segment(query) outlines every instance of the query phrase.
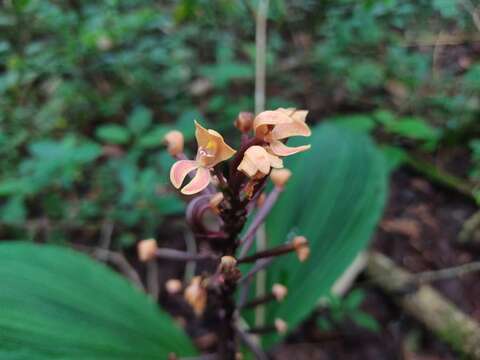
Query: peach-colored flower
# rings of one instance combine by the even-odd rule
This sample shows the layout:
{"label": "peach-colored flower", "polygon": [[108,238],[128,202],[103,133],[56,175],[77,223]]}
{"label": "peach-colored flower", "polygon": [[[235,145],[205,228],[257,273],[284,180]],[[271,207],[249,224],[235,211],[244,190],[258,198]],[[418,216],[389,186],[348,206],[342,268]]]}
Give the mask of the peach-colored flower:
{"label": "peach-colored flower", "polygon": [[207,187],[211,180],[210,170],[217,164],[230,158],[236,151],[226,144],[222,136],[217,132],[213,130],[203,128],[199,123],[195,121],[196,130],[195,134],[198,146],[197,156],[195,160],[181,160],[174,163],[170,171],[170,179],[175,188],[180,188],[184,180],[189,173],[196,171],[192,179],[187,185],[182,188],[181,193],[188,195],[198,193]]}
{"label": "peach-colored flower", "polygon": [[281,108],[271,111],[265,111],[257,115],[254,121],[254,127],[255,135],[269,144],[269,148],[272,153],[279,156],[286,156],[298,153],[309,149],[311,145],[304,145],[296,147],[290,147],[284,144],[281,140],[294,136],[303,136],[307,137],[311,135],[311,131],[305,121],[308,111],[304,110],[298,110],[291,108],[286,109]]}
{"label": "peach-colored flower", "polygon": [[283,168],[283,161],[278,157],[270,153],[262,146],[254,145],[247,149],[242,160],[237,169],[237,170],[241,171],[246,175],[251,178],[255,178],[256,179],[261,178],[269,174],[271,168]]}

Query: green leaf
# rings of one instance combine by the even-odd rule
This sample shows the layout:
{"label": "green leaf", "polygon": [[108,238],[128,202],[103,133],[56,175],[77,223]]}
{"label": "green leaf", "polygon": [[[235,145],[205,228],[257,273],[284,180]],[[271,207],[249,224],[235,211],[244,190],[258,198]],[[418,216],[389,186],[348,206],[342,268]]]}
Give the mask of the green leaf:
{"label": "green leaf", "polygon": [[[293,176],[269,217],[267,223],[267,234],[271,246],[282,243],[294,233],[306,236],[310,240],[311,254],[306,262],[300,263],[293,254],[274,261],[268,272],[269,285],[279,282],[288,286],[289,294],[282,303],[272,304],[267,308],[269,322],[278,317],[283,319],[289,324],[289,329],[293,329],[312,312],[321,297],[326,296],[337,278],[343,273],[359,252],[367,246],[376,225],[379,219],[385,202],[387,178],[383,155],[379,152],[366,135],[327,123],[315,128],[311,139],[312,149],[286,162],[286,167],[291,168]],[[267,340],[269,344],[278,339],[274,337]]]}
{"label": "green leaf", "polygon": [[27,215],[27,210],[23,196],[19,195],[12,195],[0,209],[0,221],[6,224],[17,225],[24,223]]}
{"label": "green leaf", "polygon": [[408,158],[408,153],[400,147],[385,145],[381,147],[381,149],[385,158],[387,168],[389,173],[395,170],[405,163]]}
{"label": "green leaf", "polygon": [[354,310],[358,308],[362,303],[365,297],[365,293],[361,290],[359,289],[355,289],[348,294],[343,301],[343,304],[346,309],[350,310]]}
{"label": "green leaf", "polygon": [[438,140],[440,134],[438,130],[427,123],[424,119],[413,117],[404,117],[392,123],[388,124],[385,128],[388,132],[405,137],[416,140],[429,141],[434,141]]}
{"label": "green leaf", "polygon": [[0,293],[0,358],[9,359],[166,359],[171,351],[181,356],[189,356],[195,353],[193,346],[185,334],[175,325],[170,317],[159,310],[151,300],[125,280],[104,266],[73,250],[50,245],[41,246],[22,242],[3,242],[0,246],[0,275],[2,282]]}
{"label": "green leaf", "polygon": [[21,194],[25,193],[25,192],[28,187],[28,181],[27,179],[19,178],[16,178],[12,179],[6,179],[2,181],[0,181],[0,197],[5,196],[17,194]]}
{"label": "green leaf", "polygon": [[133,111],[128,118],[127,123],[128,127],[134,134],[139,135],[141,134],[151,125],[153,116],[152,111],[148,108],[144,106],[136,106]]}
{"label": "green leaf", "polygon": [[376,319],[369,314],[361,311],[359,311],[351,314],[350,313],[350,317],[357,325],[373,332],[379,332],[381,328],[379,324]]}
{"label": "green leaf", "polygon": [[139,146],[146,149],[155,148],[160,148],[164,140],[166,133],[171,130],[171,126],[159,125],[147,132],[147,133],[140,137],[139,142]]}
{"label": "green leaf", "polygon": [[96,136],[100,139],[106,142],[116,144],[124,144],[128,142],[130,138],[130,134],[127,128],[119,125],[113,124],[109,124],[101,126],[96,129]]}

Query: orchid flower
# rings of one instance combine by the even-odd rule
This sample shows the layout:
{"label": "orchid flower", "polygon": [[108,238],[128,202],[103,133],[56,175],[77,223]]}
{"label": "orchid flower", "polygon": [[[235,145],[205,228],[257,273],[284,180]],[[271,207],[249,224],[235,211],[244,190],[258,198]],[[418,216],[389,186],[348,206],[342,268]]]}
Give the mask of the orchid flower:
{"label": "orchid flower", "polygon": [[283,161],[278,157],[268,152],[265,148],[261,146],[255,145],[247,149],[242,160],[237,169],[237,170],[241,171],[246,175],[251,178],[261,178],[269,174],[271,168],[283,168]]}
{"label": "orchid flower", "polygon": [[191,195],[199,192],[205,189],[209,184],[211,180],[210,170],[219,163],[228,159],[233,156],[236,151],[226,144],[222,136],[217,132],[213,130],[203,128],[199,123],[195,121],[196,130],[195,134],[198,146],[197,156],[195,160],[178,160],[172,167],[170,173],[170,179],[174,187],[178,189],[181,187],[184,180],[189,173],[195,171],[195,174],[190,182],[182,188],[181,192],[186,195]]}
{"label": "orchid flower", "polygon": [[269,144],[269,150],[274,154],[280,156],[289,156],[310,149],[310,145],[304,145],[296,147],[290,147],[284,144],[281,140],[294,136],[303,136],[307,137],[311,135],[311,131],[305,121],[308,111],[304,110],[297,110],[293,108],[284,109],[283,107],[273,111],[264,111],[256,116],[253,127],[255,132],[255,136]]}

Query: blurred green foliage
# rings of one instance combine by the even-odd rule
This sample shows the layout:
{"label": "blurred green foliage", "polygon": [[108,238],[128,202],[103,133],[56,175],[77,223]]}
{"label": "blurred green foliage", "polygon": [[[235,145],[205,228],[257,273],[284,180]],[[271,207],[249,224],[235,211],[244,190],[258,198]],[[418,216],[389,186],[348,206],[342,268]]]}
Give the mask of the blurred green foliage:
{"label": "blurred green foliage", "polygon": [[324,331],[329,331],[348,320],[349,320],[358,326],[374,332],[379,332],[381,327],[377,320],[369,314],[361,309],[361,306],[365,298],[365,292],[360,289],[354,289],[343,298],[330,293],[325,299],[325,305],[328,306],[329,311],[326,315],[320,316],[315,320],[319,328]]}
{"label": "blurred green foliage", "polygon": [[[193,135],[192,120],[209,121],[216,129],[228,131],[237,111],[253,109],[255,1],[191,0],[154,2],[150,0],[59,1],[51,0],[6,0],[0,12],[0,230],[3,237],[18,238],[43,236],[47,241],[66,241],[73,234],[95,240],[104,221],[114,222],[117,245],[128,245],[140,237],[157,236],[165,217],[181,212],[184,205],[169,188],[166,176],[171,160],[161,147],[162,136],[170,129],[179,128],[190,140]],[[475,61],[479,51],[472,44],[479,35],[467,10],[454,0],[270,0],[267,62],[268,68],[267,107],[293,106],[309,108],[312,119],[351,113],[366,114],[389,133],[418,141],[427,149],[434,149],[449,131],[468,127],[478,114],[480,104],[478,97],[480,64]],[[369,126],[363,114],[351,123]],[[444,37],[454,45],[438,46]]]}

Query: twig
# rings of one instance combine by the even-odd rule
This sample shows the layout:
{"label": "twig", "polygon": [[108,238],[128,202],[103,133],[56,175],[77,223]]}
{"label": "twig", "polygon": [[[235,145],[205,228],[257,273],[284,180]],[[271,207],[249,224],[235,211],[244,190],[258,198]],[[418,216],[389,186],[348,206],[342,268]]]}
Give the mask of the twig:
{"label": "twig", "polygon": [[[388,293],[409,313],[420,321],[428,328],[441,337],[454,348],[476,359],[480,359],[480,325],[464,313],[437,291],[428,285],[421,285],[413,290],[410,284],[415,281],[415,276],[395,265],[392,260],[379,253],[373,252],[369,257],[367,269],[367,275],[380,287]],[[428,275],[427,278],[437,278],[437,276]]]}
{"label": "twig", "polygon": [[[259,0],[256,22],[256,59],[255,82],[255,113],[257,114],[265,110],[266,88],[266,54],[267,32],[267,20],[269,0]],[[257,251],[261,251],[267,249],[267,240],[265,226],[261,221],[254,232],[257,238]],[[256,290],[256,296],[261,296],[265,294],[266,280],[266,273],[260,270],[257,275]],[[264,306],[260,306],[255,309],[255,324],[259,326],[263,325],[265,316],[265,310]],[[245,256],[248,252],[250,244],[244,243],[244,246],[241,250],[240,256]],[[265,214],[269,212],[269,209]]]}
{"label": "twig", "polygon": [[265,94],[266,72],[266,53],[267,21],[267,17],[269,2],[269,0],[259,0],[258,9],[256,19],[256,34],[255,38],[256,46],[255,81],[255,113],[258,113],[264,110],[265,106]]}
{"label": "twig", "polygon": [[417,273],[412,275],[412,282],[417,283],[423,283],[463,276],[470,273],[480,271],[480,261],[475,261],[464,264],[452,267],[436,270],[428,271]]}

